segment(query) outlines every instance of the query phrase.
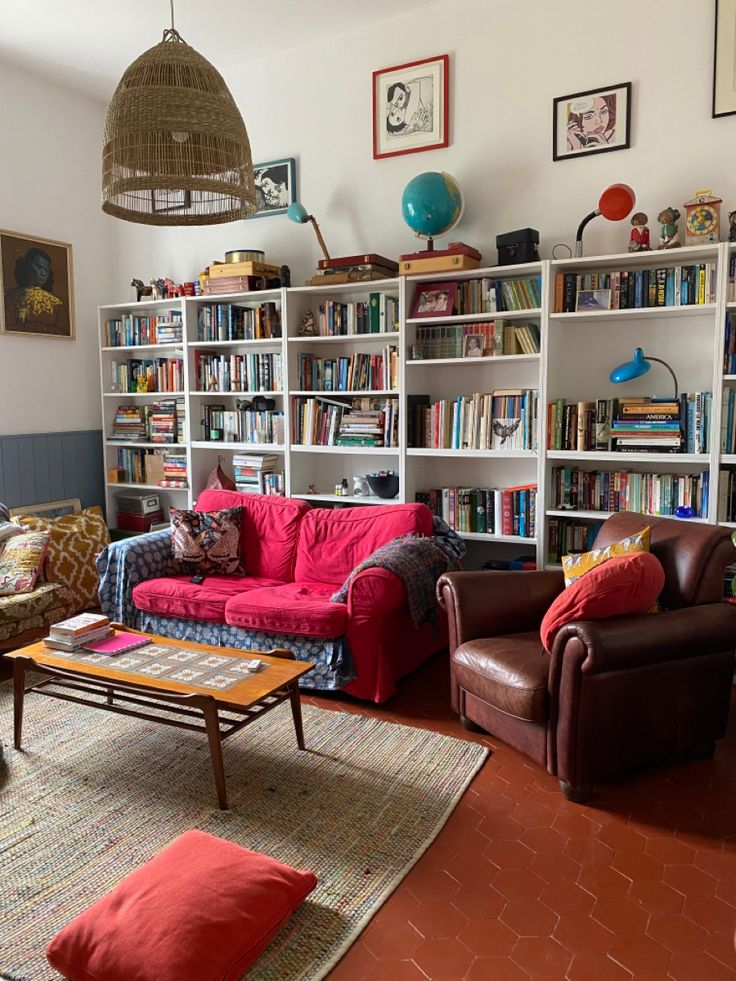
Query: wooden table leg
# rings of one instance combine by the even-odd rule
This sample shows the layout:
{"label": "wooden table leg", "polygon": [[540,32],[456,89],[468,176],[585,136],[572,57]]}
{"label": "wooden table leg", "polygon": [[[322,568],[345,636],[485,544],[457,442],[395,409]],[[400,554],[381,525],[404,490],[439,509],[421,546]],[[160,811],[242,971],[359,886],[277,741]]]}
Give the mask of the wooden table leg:
{"label": "wooden table leg", "polygon": [[20,751],[21,747],[24,702],[25,678],[25,660],[22,658],[14,658],[14,748]]}
{"label": "wooden table leg", "polygon": [[289,684],[291,705],[294,724],[297,740],[298,748],[302,750],[306,749],[304,740],[301,707],[299,683],[295,680]]}
{"label": "wooden table leg", "polygon": [[220,729],[217,705],[214,699],[209,696],[203,696],[201,707],[203,712],[208,738],[211,758],[219,805],[221,810],[228,809]]}

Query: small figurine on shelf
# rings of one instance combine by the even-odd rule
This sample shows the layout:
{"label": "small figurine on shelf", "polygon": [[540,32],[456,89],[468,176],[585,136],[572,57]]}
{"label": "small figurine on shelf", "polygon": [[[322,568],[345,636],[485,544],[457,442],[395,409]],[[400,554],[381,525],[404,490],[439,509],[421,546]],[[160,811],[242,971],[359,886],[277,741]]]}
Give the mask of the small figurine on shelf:
{"label": "small figurine on shelf", "polygon": [[315,322],[314,316],[311,310],[307,310],[298,329],[298,336],[307,337],[316,336],[318,332]]}
{"label": "small figurine on shelf", "polygon": [[733,242],[736,241],[736,210],[728,213],[729,227],[729,242]]}
{"label": "small figurine on shelf", "polygon": [[131,284],[136,290],[136,301],[140,302],[142,297],[147,296],[152,296],[152,286],[145,286],[142,280],[133,278]]}
{"label": "small figurine on shelf", "polygon": [[628,251],[631,252],[650,251],[650,232],[647,226],[648,218],[647,214],[643,212],[636,212],[631,219],[632,230],[630,236]]}
{"label": "small figurine on shelf", "polygon": [[147,379],[144,370],[139,370],[136,380],[136,391],[139,393],[144,393],[148,392],[148,388]]}
{"label": "small figurine on shelf", "polygon": [[659,213],[657,220],[661,223],[662,227],[659,242],[658,249],[668,249],[680,247],[679,232],[677,222],[680,217],[680,212],[677,208],[668,207]]}
{"label": "small figurine on shelf", "polygon": [[309,484],[307,489],[307,493],[310,495],[316,495],[318,492],[315,484]]}
{"label": "small figurine on shelf", "polygon": [[209,375],[207,389],[209,391],[218,391],[218,380],[216,375],[213,373]]}

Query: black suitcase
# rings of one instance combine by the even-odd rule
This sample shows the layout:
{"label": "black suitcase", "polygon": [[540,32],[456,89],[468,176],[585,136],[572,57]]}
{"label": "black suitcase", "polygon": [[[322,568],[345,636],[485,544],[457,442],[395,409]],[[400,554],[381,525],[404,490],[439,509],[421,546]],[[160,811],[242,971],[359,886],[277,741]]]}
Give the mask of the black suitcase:
{"label": "black suitcase", "polygon": [[536,229],[526,228],[496,236],[496,246],[498,250],[498,264],[503,265],[539,261],[538,251],[539,233]]}

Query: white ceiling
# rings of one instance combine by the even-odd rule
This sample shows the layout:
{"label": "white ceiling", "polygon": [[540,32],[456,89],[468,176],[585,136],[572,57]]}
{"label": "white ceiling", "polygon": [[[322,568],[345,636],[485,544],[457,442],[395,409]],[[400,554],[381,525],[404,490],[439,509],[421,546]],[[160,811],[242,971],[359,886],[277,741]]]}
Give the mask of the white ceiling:
{"label": "white ceiling", "polygon": [[[161,39],[163,29],[170,25],[169,0],[0,0],[0,60],[70,86],[107,102],[124,70],[134,58]],[[175,0],[175,24],[184,39],[221,70],[253,59],[337,35],[441,2],[436,0],[327,0]]]}

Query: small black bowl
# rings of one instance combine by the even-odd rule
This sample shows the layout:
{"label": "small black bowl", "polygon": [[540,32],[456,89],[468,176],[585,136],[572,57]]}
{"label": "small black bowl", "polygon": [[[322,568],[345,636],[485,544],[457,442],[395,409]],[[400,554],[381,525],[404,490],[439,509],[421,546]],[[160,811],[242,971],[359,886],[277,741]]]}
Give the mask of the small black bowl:
{"label": "small black bowl", "polygon": [[384,499],[388,499],[396,497],[399,491],[399,475],[394,472],[390,472],[382,475],[376,474],[367,474],[366,478],[372,492],[377,496]]}

